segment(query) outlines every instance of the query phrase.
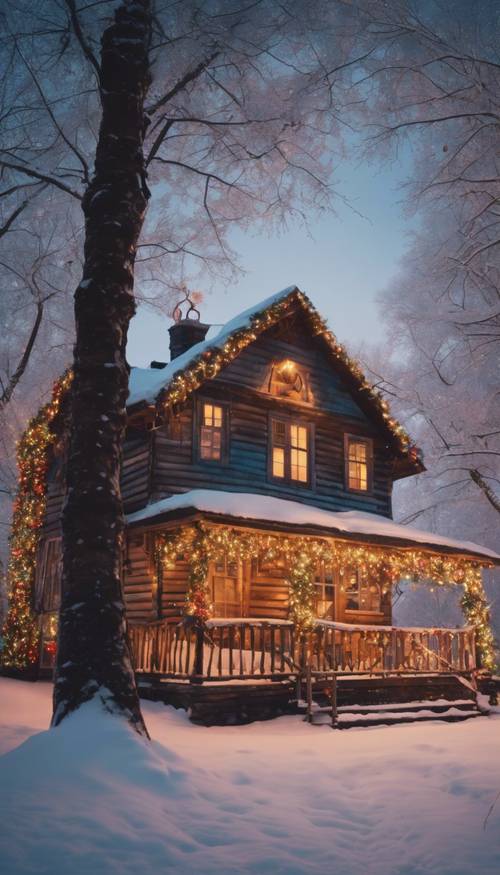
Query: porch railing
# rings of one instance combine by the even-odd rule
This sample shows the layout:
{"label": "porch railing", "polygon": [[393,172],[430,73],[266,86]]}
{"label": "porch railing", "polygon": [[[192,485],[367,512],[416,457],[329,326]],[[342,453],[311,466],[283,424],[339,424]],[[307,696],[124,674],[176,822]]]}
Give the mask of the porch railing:
{"label": "porch railing", "polygon": [[471,672],[476,666],[474,629],[470,627],[461,629],[380,627],[374,626],[356,626],[318,621],[312,633],[310,644],[307,637],[301,645],[304,654],[300,659],[301,665],[305,661],[316,671],[334,670],[338,673],[426,673]]}
{"label": "porch railing", "polygon": [[318,620],[311,631],[299,638],[292,623],[268,620],[250,619],[239,620],[215,619],[201,627],[184,623],[174,624],[163,621],[135,624],[130,629],[135,668],[138,673],[190,680],[194,682],[254,679],[286,679],[308,668],[317,672],[334,672],[338,674],[439,673],[469,673],[476,667],[474,629],[400,628],[394,627],[351,625]]}
{"label": "porch railing", "polygon": [[195,680],[231,680],[252,678],[271,679],[287,678],[298,670],[292,656],[296,649],[293,623],[254,620],[234,621],[221,619],[208,621],[203,627],[187,624],[173,624],[162,621],[133,625],[130,629],[131,641],[136,671],[142,673],[162,674],[167,677],[189,678]]}

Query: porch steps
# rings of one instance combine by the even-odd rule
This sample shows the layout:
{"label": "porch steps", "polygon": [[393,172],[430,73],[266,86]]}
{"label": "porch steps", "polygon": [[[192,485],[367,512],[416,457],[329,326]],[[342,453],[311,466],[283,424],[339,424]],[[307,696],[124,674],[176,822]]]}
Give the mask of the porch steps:
{"label": "porch steps", "polygon": [[[481,716],[487,713],[478,707],[476,691],[468,681],[458,676],[449,675],[420,678],[382,678],[376,679],[356,678],[337,678],[337,712],[335,728],[343,729],[420,722],[436,720],[448,722],[458,722]],[[311,706],[309,710],[306,701],[298,702],[298,711],[305,714],[311,725],[332,725],[331,677],[316,677],[313,685]]]}
{"label": "porch steps", "polygon": [[[448,722],[459,722],[481,716],[485,713],[478,708],[476,702],[470,700],[438,702],[433,701],[423,702],[414,702],[362,707],[343,706],[339,707],[335,728],[342,729],[421,722],[437,720]],[[311,716],[311,725],[320,725],[331,724],[331,707],[323,707],[315,703]]]}

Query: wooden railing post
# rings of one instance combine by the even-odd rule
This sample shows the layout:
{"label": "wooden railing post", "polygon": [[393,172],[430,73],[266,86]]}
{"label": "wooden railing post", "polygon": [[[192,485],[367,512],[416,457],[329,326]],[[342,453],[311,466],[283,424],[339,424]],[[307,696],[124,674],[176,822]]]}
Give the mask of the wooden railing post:
{"label": "wooden railing post", "polygon": [[336,728],[338,720],[337,692],[337,674],[334,672],[332,679],[331,698],[331,722],[332,728]]}
{"label": "wooden railing post", "polygon": [[197,621],[194,627],[195,637],[195,650],[192,675],[191,680],[192,683],[202,683],[204,656],[204,647],[205,629],[203,623]]}

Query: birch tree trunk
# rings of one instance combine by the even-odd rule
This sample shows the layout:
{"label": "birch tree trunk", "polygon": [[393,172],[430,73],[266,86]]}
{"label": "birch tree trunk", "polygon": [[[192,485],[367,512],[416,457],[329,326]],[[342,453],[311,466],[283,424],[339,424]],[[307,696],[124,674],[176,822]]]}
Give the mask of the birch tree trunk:
{"label": "birch tree trunk", "polygon": [[72,398],[72,425],[67,472],[67,493],[63,516],[63,585],[53,719],[54,727],[87,700],[98,696],[109,710],[123,714],[140,733],[148,735],[141,713],[131,660],[120,575],[120,556],[124,526],[119,480],[122,438],[126,421],[125,407],[128,389],[128,369],[125,354],[128,326],[135,309],[133,286],[136,249],[149,197],[144,168],[143,141],[147,123],[143,105],[150,83],[149,53],[151,33],[151,0],[123,0],[115,13],[114,21],[102,35],[100,79],[102,115],[95,161],[95,173],[82,201],[86,228],[83,278],[75,293],[76,336]]}

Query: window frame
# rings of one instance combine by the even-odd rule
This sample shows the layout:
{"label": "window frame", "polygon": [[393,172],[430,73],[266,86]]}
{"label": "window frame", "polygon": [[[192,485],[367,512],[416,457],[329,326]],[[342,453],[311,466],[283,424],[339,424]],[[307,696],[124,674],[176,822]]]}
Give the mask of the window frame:
{"label": "window frame", "polygon": [[[369,437],[348,433],[344,433],[344,484],[346,491],[362,495],[370,495],[373,491],[373,439]],[[351,442],[363,443],[367,448],[367,485],[366,490],[349,486],[349,447]]]}
{"label": "window frame", "polygon": [[[59,611],[61,596],[62,562],[62,536],[54,536],[45,539],[40,543],[37,554],[34,591],[34,610],[39,613],[53,613]],[[50,582],[50,588],[46,585]]]}
{"label": "window frame", "polygon": [[[297,416],[286,416],[270,412],[268,418],[268,481],[275,484],[280,483],[307,489],[314,489],[315,485],[315,434],[314,423]],[[303,481],[291,478],[291,429],[293,425],[305,428],[307,433],[307,480]],[[284,449],[284,477],[275,476],[273,469],[274,427],[274,422],[280,422],[285,424],[286,430]]]}
{"label": "window frame", "polygon": [[[383,617],[382,602],[383,595],[380,585],[375,581],[370,580],[368,577],[363,578],[362,573],[359,568],[354,567],[346,569],[347,576],[356,575],[356,588],[358,607],[348,607],[349,595],[353,594],[355,590],[349,590],[344,580],[341,584],[344,604],[344,614],[352,616],[365,615],[369,615],[375,617]],[[376,586],[377,590],[378,608],[373,608],[362,604],[362,591],[370,588],[372,586]]]}
{"label": "window frame", "polygon": [[[320,559],[317,563],[314,576],[314,609],[316,618],[331,621],[338,620],[339,612],[338,600],[339,588],[339,578],[337,569],[330,563]],[[319,602],[330,603],[332,611],[332,617],[319,617],[317,608]],[[331,600],[327,599],[327,587],[333,591]],[[327,580],[327,576],[331,576],[331,580]]]}
{"label": "window frame", "polygon": [[[193,443],[196,461],[203,465],[216,466],[227,466],[229,463],[229,437],[230,433],[229,418],[230,404],[226,402],[204,396],[196,398],[196,403],[194,421],[194,436]],[[203,458],[201,454],[201,430],[204,424],[204,405],[207,404],[222,408],[221,447],[221,454],[219,459],[211,459]]]}

